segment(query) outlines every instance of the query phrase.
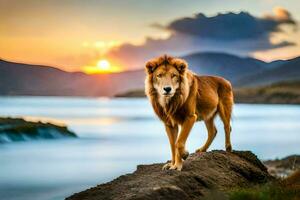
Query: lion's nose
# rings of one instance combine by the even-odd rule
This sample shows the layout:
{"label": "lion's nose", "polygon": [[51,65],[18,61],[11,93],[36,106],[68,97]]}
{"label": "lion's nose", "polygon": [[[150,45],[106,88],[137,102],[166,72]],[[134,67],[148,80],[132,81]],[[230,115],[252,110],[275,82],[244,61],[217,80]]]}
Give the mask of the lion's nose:
{"label": "lion's nose", "polygon": [[172,88],[170,87],[165,87],[163,88],[166,93],[169,93],[170,92]]}

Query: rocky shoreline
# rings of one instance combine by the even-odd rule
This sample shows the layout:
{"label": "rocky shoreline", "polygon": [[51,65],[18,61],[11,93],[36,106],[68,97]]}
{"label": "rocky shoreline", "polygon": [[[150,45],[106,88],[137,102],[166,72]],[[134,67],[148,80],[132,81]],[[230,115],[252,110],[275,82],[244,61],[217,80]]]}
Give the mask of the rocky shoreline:
{"label": "rocky shoreline", "polygon": [[283,178],[287,177],[291,175],[297,171],[300,170],[300,155],[291,155],[281,159],[269,160],[263,162],[263,163],[267,168],[269,173],[273,176],[279,178]]}
{"label": "rocky shoreline", "polygon": [[3,143],[22,141],[36,140],[45,139],[71,138],[78,137],[64,125],[58,125],[51,123],[46,123],[39,121],[35,122],[31,121],[27,121],[21,118],[6,118],[0,117],[0,144]]}

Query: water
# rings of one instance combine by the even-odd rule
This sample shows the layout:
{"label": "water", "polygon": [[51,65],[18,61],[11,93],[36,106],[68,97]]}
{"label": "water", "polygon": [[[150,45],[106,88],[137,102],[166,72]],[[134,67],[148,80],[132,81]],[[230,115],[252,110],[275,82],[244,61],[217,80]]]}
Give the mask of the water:
{"label": "water", "polygon": [[[0,144],[0,198],[7,200],[60,200],[71,194],[110,180],[122,174],[131,172],[136,169],[136,165],[157,162],[164,162],[170,158],[170,153],[168,141],[163,125],[154,115],[150,105],[146,99],[122,99],[86,98],[35,97],[0,97],[0,116],[16,116],[52,121],[67,124],[71,130],[75,131],[79,137],[78,139],[48,140],[43,141],[21,142],[5,144]],[[300,122],[300,106],[292,105],[255,105],[239,104],[234,107],[232,141],[233,149],[250,150],[257,154],[262,159],[270,159],[283,157],[292,154],[300,154]],[[188,150],[192,152],[204,143],[206,138],[206,131],[203,123],[197,123],[191,133],[187,143]],[[224,133],[219,119],[217,119],[218,134],[210,149],[224,149]]]}

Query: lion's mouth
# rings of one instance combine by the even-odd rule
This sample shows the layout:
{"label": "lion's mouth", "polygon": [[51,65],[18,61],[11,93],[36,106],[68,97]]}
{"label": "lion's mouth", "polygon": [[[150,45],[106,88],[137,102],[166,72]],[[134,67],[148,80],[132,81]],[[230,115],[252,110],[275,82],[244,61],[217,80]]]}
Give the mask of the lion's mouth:
{"label": "lion's mouth", "polygon": [[163,96],[168,97],[172,97],[174,95],[170,93],[164,93]]}

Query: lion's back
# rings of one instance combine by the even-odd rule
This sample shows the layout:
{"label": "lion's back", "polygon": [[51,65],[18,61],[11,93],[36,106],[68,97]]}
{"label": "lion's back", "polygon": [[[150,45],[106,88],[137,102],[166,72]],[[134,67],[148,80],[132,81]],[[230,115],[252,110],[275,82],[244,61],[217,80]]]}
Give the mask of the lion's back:
{"label": "lion's back", "polygon": [[211,91],[212,90],[216,92],[220,89],[218,88],[223,88],[227,90],[232,90],[232,87],[230,81],[222,77],[218,76],[210,76],[206,75],[198,76],[200,75],[195,75],[196,78],[198,82],[198,86],[199,90],[203,90],[207,92],[208,92],[207,90]]}
{"label": "lion's back", "polygon": [[205,109],[208,112],[213,109],[217,107],[221,99],[225,93],[226,95],[230,94],[231,98],[233,97],[232,91],[232,87],[230,82],[224,78],[217,76],[202,76],[194,75],[197,80],[198,86],[197,107],[199,111],[203,110],[205,113]]}

